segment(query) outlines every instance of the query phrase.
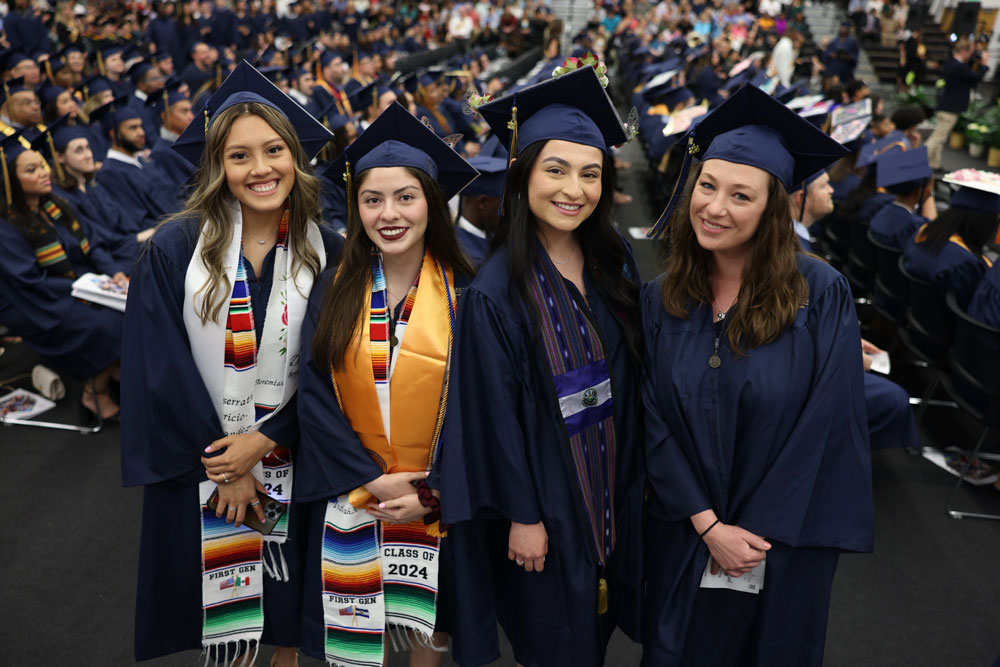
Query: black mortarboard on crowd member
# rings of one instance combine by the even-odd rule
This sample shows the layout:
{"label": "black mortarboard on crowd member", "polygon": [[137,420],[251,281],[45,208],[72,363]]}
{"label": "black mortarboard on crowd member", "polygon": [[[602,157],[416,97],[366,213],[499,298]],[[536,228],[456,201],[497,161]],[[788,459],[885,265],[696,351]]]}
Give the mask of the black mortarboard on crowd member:
{"label": "black mortarboard on crowd member", "polygon": [[749,85],[740,89],[691,129],[687,135],[687,150],[679,178],[666,208],[648,234],[648,238],[658,238],[664,230],[686,181],[692,156],[701,160],[718,159],[760,168],[778,178],[787,192],[792,192],[809,176],[823,169],[848,153],[847,149],[756,86]]}
{"label": "black mortarboard on crowd member", "polygon": [[[266,105],[278,111],[290,121],[309,160],[313,159],[326,143],[333,138],[329,130],[244,60],[236,68],[208,100],[190,124],[173,144],[173,149],[194,165],[199,165],[204,148],[207,133],[212,120],[219,112],[239,103],[254,102]],[[203,122],[199,122],[198,115],[204,118]]]}

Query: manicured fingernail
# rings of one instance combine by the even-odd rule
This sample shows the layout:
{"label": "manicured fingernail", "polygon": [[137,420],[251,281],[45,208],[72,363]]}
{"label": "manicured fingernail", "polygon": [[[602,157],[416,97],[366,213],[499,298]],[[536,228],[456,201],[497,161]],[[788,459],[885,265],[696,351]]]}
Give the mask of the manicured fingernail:
{"label": "manicured fingernail", "polygon": [[430,473],[430,471],[426,471],[425,473],[425,477],[429,477]]}
{"label": "manicured fingernail", "polygon": [[204,451],[207,452],[211,452],[211,446],[207,446]]}
{"label": "manicured fingernail", "polygon": [[384,503],[379,503],[378,507],[381,509],[385,508],[385,503],[383,502]]}

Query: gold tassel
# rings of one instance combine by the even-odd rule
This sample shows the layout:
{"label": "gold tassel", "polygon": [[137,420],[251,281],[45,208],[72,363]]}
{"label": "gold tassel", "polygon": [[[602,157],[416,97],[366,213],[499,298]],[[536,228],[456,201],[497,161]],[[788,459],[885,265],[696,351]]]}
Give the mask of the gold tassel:
{"label": "gold tassel", "polygon": [[204,132],[206,136],[209,128],[209,113],[207,107],[204,110]]}
{"label": "gold tassel", "polygon": [[346,159],[345,164],[345,171],[343,175],[344,180],[346,184],[346,190],[349,198],[351,196],[351,192],[352,179],[351,172],[351,168],[350,161]]}
{"label": "gold tassel", "polygon": [[517,151],[518,121],[517,123],[517,107],[516,104],[512,107],[512,117],[507,126],[512,132],[510,146],[510,152],[511,164],[516,157]]}
{"label": "gold tassel", "polygon": [[605,614],[608,610],[608,586],[607,581],[604,577],[600,577],[598,582],[597,609],[597,613],[600,615]]}
{"label": "gold tassel", "polygon": [[6,206],[9,211],[11,205],[11,197],[12,199],[11,191],[10,178],[7,164],[5,151],[1,145],[0,148],[0,164],[2,164],[2,169],[4,184],[4,190],[6,201]]}
{"label": "gold tassel", "polygon": [[60,163],[57,158],[53,138],[51,132],[46,132],[47,142],[52,155],[53,165],[56,172],[58,182],[62,183],[65,177]]}
{"label": "gold tassel", "polygon": [[46,59],[44,64],[46,72],[49,82],[54,84],[54,78],[52,69],[50,59]]}
{"label": "gold tassel", "polygon": [[100,75],[106,77],[107,75],[105,65],[99,49],[97,52],[97,58],[98,70]]}

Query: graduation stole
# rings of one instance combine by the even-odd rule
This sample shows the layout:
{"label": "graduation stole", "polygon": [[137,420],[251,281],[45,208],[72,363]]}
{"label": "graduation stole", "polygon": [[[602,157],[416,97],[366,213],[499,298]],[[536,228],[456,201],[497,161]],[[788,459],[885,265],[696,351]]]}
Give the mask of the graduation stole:
{"label": "graduation stole", "polygon": [[[992,268],[992,261],[984,255],[977,255],[969,248],[960,235],[954,234],[949,237],[949,242],[954,243],[971,254],[975,255],[985,263],[988,268]],[[927,225],[926,223],[920,227],[914,240],[917,243],[922,243],[926,241],[927,235]]]}
{"label": "graduation stole", "polygon": [[[434,460],[447,403],[449,363],[456,305],[452,289],[453,275],[426,252],[415,287],[411,289],[403,308],[410,312],[395,328],[396,344],[390,346],[389,313],[380,252],[372,256],[372,293],[355,344],[346,352],[344,370],[330,372],[339,405],[364,446],[386,473],[429,470]],[[322,550],[322,596],[326,631],[325,652],[328,663],[349,667],[381,667],[385,633],[390,625],[413,631],[418,640],[428,645],[435,626],[439,560],[439,523],[425,525],[421,520],[398,526],[377,521],[363,510],[375,498],[362,487],[327,503]]]}
{"label": "graduation stole", "polygon": [[[239,204],[234,202],[229,212],[233,231],[223,262],[233,291],[225,311],[204,325],[198,315],[209,273],[201,258],[205,235],[200,235],[185,277],[184,321],[194,359],[226,434],[250,433],[289,402],[297,386],[301,324],[314,278],[305,266],[293,275],[291,253],[287,243],[288,211],[284,210],[278,230],[272,284],[262,336],[258,346],[242,248],[242,216]],[[229,643],[236,643],[236,653],[258,645],[264,622],[262,603],[264,574],[286,582],[289,576],[280,547],[287,537],[287,513],[268,537],[244,526],[235,528],[205,506],[217,485],[207,480],[199,484],[201,531],[203,624],[202,645],[211,654],[229,659]],[[291,500],[292,464],[290,450],[280,445],[253,468],[252,474],[268,488],[268,494],[286,504]],[[325,267],[325,251],[318,228],[311,222],[307,229],[307,239]]]}
{"label": "graduation stole", "polygon": [[589,318],[577,303],[540,243],[532,271],[529,277],[529,291],[538,312],[542,343],[552,376],[554,391],[565,427],[570,451],[581,492],[598,564],[604,567],[615,543],[614,481],[616,442],[610,373],[601,338]]}
{"label": "graduation stole", "polygon": [[73,279],[77,277],[72,264],[54,228],[56,224],[68,230],[78,242],[84,254],[90,255],[90,242],[84,235],[80,223],[74,218],[66,216],[60,207],[52,199],[46,199],[39,208],[39,214],[47,224],[34,225],[23,234],[34,251],[38,266],[52,275]]}

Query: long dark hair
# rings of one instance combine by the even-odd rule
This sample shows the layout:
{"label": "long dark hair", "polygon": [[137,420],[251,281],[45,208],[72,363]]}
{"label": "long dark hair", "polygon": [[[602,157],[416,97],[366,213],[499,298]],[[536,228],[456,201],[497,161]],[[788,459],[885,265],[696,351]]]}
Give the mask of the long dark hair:
{"label": "long dark hair", "polygon": [[[324,293],[321,311],[312,343],[313,357],[318,368],[343,370],[345,357],[360,329],[365,308],[365,300],[370,292],[371,270],[370,254],[373,246],[364,229],[360,216],[358,194],[366,178],[367,170],[353,178],[351,188],[347,195],[347,233],[336,277]],[[444,266],[457,274],[472,276],[475,271],[458,245],[445,196],[437,182],[421,170],[403,167],[418,180],[427,200],[428,220],[424,238],[425,249]]]}
{"label": "long dark hair", "polygon": [[[575,234],[583,253],[585,265],[589,268],[598,288],[610,307],[622,323],[629,354],[634,361],[641,364],[642,356],[638,304],[638,276],[627,275],[624,269],[630,265],[625,243],[615,228],[611,216],[614,188],[614,168],[608,153],[604,152],[601,180],[602,193],[594,212],[576,229]],[[537,222],[529,207],[528,184],[533,167],[546,142],[540,141],[524,148],[509,169],[506,178],[505,195],[499,228],[492,242],[492,250],[504,247],[508,258],[511,282],[510,286],[527,306],[537,322],[538,314],[533,299],[529,293],[529,280],[538,251]]]}
{"label": "long dark hair", "polygon": [[974,255],[981,258],[983,245],[994,236],[998,223],[997,213],[972,210],[961,207],[950,207],[937,218],[928,224],[925,230],[925,240],[922,245],[933,255],[937,255],[947,244],[952,235],[958,235]]}
{"label": "long dark hair", "polygon": [[[40,215],[32,210],[28,205],[19,179],[16,174],[16,160],[9,166],[10,178],[11,200],[3,202],[3,211],[10,211],[7,216],[10,223],[26,237],[40,233],[44,233],[47,225]],[[62,211],[68,223],[78,219],[75,212],[69,203],[54,194],[50,193],[39,197],[39,209],[48,201],[54,202]],[[5,196],[0,198],[5,200]]]}
{"label": "long dark hair", "polygon": [[[739,294],[731,312],[726,318],[730,348],[738,356],[748,347],[756,347],[775,341],[793,321],[799,308],[808,300],[808,283],[799,270],[796,255],[799,245],[794,229],[788,222],[792,216],[784,187],[776,177],[769,174],[768,199],[753,239],[750,257],[745,267]],[[669,222],[668,240],[670,247],[662,289],[663,304],[669,314],[686,320],[690,311],[699,304],[712,304],[714,299],[711,282],[714,266],[713,254],[701,247],[691,223],[691,201],[703,167],[703,162],[694,171],[687,184],[682,205],[676,208]]]}

